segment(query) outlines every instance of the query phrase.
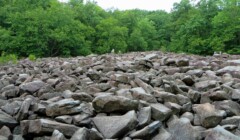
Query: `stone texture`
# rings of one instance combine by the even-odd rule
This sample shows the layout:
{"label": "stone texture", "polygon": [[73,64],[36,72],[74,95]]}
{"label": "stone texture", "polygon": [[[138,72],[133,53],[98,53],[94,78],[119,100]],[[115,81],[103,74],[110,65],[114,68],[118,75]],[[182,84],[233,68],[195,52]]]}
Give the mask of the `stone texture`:
{"label": "stone texture", "polygon": [[103,95],[95,98],[92,103],[94,108],[97,112],[117,112],[115,111],[125,112],[131,110],[136,110],[138,107],[138,101],[134,100],[131,100],[127,98],[118,96],[104,95]]}
{"label": "stone texture", "polygon": [[208,103],[203,104],[195,105],[193,108],[194,111],[196,112],[200,119],[200,123],[201,123],[203,127],[209,128],[210,127],[214,127],[218,125],[221,121],[223,117],[223,116],[220,110],[218,110],[212,105]]}
{"label": "stone texture", "polygon": [[136,127],[137,123],[137,119],[135,111],[131,111],[122,116],[101,116],[93,118],[93,121],[97,128],[103,135],[105,138],[109,138],[109,139],[113,138],[117,138],[123,136],[129,131],[133,130]]}

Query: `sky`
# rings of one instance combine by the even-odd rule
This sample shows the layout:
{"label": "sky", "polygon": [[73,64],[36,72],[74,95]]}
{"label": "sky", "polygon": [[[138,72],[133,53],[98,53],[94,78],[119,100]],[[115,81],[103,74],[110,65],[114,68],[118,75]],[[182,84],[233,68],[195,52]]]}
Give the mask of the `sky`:
{"label": "sky", "polygon": [[[164,10],[168,12],[170,12],[173,6],[173,3],[178,2],[180,2],[180,0],[95,0],[99,6],[100,6],[104,9],[116,8],[120,10],[134,9],[139,8],[137,9],[152,10]],[[62,1],[68,1],[66,0],[59,0]]]}

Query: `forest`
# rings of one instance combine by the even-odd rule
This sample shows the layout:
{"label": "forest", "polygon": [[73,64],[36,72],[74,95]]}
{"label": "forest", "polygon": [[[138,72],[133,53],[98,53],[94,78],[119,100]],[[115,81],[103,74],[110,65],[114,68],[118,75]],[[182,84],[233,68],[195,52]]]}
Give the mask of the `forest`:
{"label": "forest", "polygon": [[100,54],[109,53],[114,49],[116,53],[121,53],[137,51],[145,51],[158,50],[170,52],[204,55],[211,55],[216,51],[232,54],[240,54],[240,0],[201,0],[197,3],[192,0],[181,0],[181,2],[174,4],[173,9],[169,13],[161,10],[155,11],[149,11],[137,9],[123,11],[116,9],[109,9],[105,10],[98,6],[96,2],[92,1],[83,2],[83,0],[71,0],[67,3],[62,3],[57,0],[0,0],[0,54],[13,54],[19,57],[25,57],[32,55],[39,57],[54,57],[59,56],[64,57],[94,54]]}

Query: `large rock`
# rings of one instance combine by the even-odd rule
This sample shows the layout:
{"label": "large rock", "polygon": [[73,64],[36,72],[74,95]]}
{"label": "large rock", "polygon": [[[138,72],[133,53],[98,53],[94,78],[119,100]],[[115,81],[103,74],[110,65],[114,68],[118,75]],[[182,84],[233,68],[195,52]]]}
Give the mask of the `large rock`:
{"label": "large rock", "polygon": [[147,125],[149,122],[150,124],[151,118],[151,107],[144,107],[142,108],[141,108],[138,114],[138,118],[139,124],[138,125],[139,127],[143,127]]}
{"label": "large rock", "polygon": [[223,68],[218,70],[217,73],[218,75],[222,75],[226,73],[230,73],[233,77],[239,78],[240,66],[227,66]]}
{"label": "large rock", "polygon": [[37,81],[30,82],[28,83],[24,83],[20,85],[20,89],[27,92],[31,93],[35,93],[36,92],[43,87],[44,87],[45,83],[39,80]]}
{"label": "large rock", "polygon": [[1,110],[0,111],[0,127],[5,126],[12,128],[15,128],[13,127],[17,126],[18,122],[11,116],[7,114]]}
{"label": "large rock", "polygon": [[138,107],[138,101],[134,100],[131,100],[127,98],[120,96],[102,95],[95,98],[92,103],[95,110],[95,111],[100,112],[117,112],[115,111],[126,112],[132,110],[136,110]]}
{"label": "large rock", "polygon": [[218,125],[221,121],[223,117],[223,112],[221,110],[217,110],[214,106],[208,103],[204,103],[206,104],[202,104],[194,105],[193,108],[194,112],[197,114],[200,120],[201,125],[206,128],[214,127]]}
{"label": "large rock", "polygon": [[172,111],[167,107],[162,104],[158,103],[154,104],[151,104],[151,109],[152,117],[153,119],[163,121],[169,118],[172,113]]}
{"label": "large rock", "polygon": [[22,136],[31,134],[35,135],[39,135],[50,134],[56,129],[62,133],[66,136],[70,137],[71,136],[76,132],[79,128],[73,125],[72,125],[61,123],[58,122],[45,119],[39,119],[35,120],[27,120],[21,121],[20,126],[21,124],[21,134],[24,135]]}
{"label": "large rock", "polygon": [[171,134],[171,137],[167,140],[199,140],[201,139],[200,134],[200,132],[195,130],[195,129],[191,124],[189,120],[190,119],[184,118],[177,119],[179,118],[177,118],[173,118],[173,120],[171,120],[171,121],[168,125],[169,128],[168,129]]}
{"label": "large rock", "polygon": [[222,101],[217,101],[212,104],[216,107],[216,109],[227,111],[226,112],[228,116],[237,115],[239,116],[240,114],[240,104],[239,104],[236,102],[229,100],[226,100]]}
{"label": "large rock", "polygon": [[205,140],[239,140],[240,138],[237,136],[226,130],[222,127],[220,126],[218,126],[216,127],[209,132],[206,137]]}
{"label": "large rock", "polygon": [[199,91],[204,91],[208,90],[212,88],[215,88],[217,85],[217,81],[213,80],[209,80],[211,81],[208,80],[206,81],[204,81],[198,82],[194,84],[195,88]]}
{"label": "large rock", "polygon": [[132,94],[133,99],[139,100],[143,100],[151,103],[156,103],[157,102],[156,98],[152,95],[148,93],[146,93],[144,89],[140,87],[136,87],[138,88],[132,88],[130,91]]}
{"label": "large rock", "polygon": [[30,106],[32,102],[32,99],[30,98],[28,98],[24,100],[21,106],[19,111],[18,112],[16,116],[16,120],[19,121],[23,120],[24,118],[25,120],[27,116],[28,118],[28,113]]}
{"label": "large rock", "polygon": [[76,101],[72,99],[64,99],[62,100],[61,100],[57,102],[49,104],[46,108],[46,115],[49,116],[58,116],[63,115],[74,114],[82,112],[82,109],[80,105],[79,107],[80,101]]}
{"label": "large rock", "polygon": [[93,117],[93,121],[97,128],[103,135],[104,137],[109,139],[114,138],[122,137],[128,132],[132,130],[136,127],[137,123],[137,119],[135,111],[131,111],[122,116],[98,116],[94,118]]}

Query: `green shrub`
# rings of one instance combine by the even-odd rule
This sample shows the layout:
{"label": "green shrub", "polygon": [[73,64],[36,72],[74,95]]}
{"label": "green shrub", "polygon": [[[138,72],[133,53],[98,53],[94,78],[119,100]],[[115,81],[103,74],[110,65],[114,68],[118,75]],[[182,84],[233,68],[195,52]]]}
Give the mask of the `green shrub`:
{"label": "green shrub", "polygon": [[7,55],[3,52],[1,55],[0,60],[0,64],[7,64],[8,63],[17,64],[18,60],[18,59],[17,55],[13,54],[9,54]]}
{"label": "green shrub", "polygon": [[36,59],[37,59],[35,55],[31,54],[28,56],[28,59],[31,61],[36,61]]}

